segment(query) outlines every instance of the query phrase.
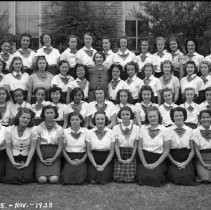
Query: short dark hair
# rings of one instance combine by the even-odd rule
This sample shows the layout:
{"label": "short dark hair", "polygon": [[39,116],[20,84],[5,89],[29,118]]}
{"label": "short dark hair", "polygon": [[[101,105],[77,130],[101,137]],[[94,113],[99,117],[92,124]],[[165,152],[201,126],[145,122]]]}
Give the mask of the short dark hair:
{"label": "short dark hair", "polygon": [[16,60],[18,60],[22,62],[21,71],[23,73],[24,73],[23,62],[21,58],[22,57],[17,56],[13,57],[13,58],[10,64],[9,69],[11,73],[14,71],[13,65]]}
{"label": "short dark hair", "polygon": [[173,36],[169,38],[168,45],[167,47],[169,52],[172,52],[170,48],[170,42],[172,41],[176,41],[177,45],[178,45],[178,49],[181,51],[182,50],[181,43],[180,39],[177,37],[175,36]]}
{"label": "short dark hair", "polygon": [[74,67],[74,73],[76,76],[77,78],[77,70],[79,67],[83,67],[85,71],[85,77],[88,81],[89,77],[88,67],[86,65],[77,63]]}
{"label": "short dark hair", "polygon": [[151,87],[152,86],[147,85],[143,85],[140,90],[139,93],[139,102],[142,102],[143,100],[142,95],[143,91],[150,91],[151,95],[151,102],[154,102],[154,93]]}
{"label": "short dark hair", "polygon": [[197,52],[198,48],[198,44],[195,38],[188,38],[185,43],[185,47],[186,53],[188,53],[187,46],[188,42],[191,41],[194,43],[195,47],[195,51]]}
{"label": "short dark hair", "polygon": [[127,41],[127,47],[128,49],[129,42],[129,38],[126,36],[122,36],[118,39],[117,44],[118,48],[120,48],[120,40],[122,39],[126,39]]}
{"label": "short dark hair", "polygon": [[194,75],[196,73],[198,68],[197,67],[195,62],[191,60],[190,60],[186,62],[184,70],[184,76],[187,76],[187,70],[186,69],[188,64],[192,64],[194,67]]}
{"label": "short dark hair", "polygon": [[56,73],[56,74],[60,74],[60,66],[65,63],[68,64],[69,70],[68,68],[68,73],[70,69],[69,62],[66,60],[60,60],[58,63],[58,67]]}
{"label": "short dark hair", "polygon": [[125,107],[122,107],[119,111],[117,115],[118,118],[121,119],[121,115],[122,111],[129,111],[131,116],[130,119],[134,119],[134,113],[133,113],[131,108],[127,106],[123,106]]}
{"label": "short dark hair", "polygon": [[136,74],[139,70],[139,67],[137,62],[131,61],[132,62],[128,62],[125,66],[124,69],[127,73],[127,66],[130,65],[134,66]]}
{"label": "short dark hair", "polygon": [[120,104],[121,103],[120,98],[120,93],[123,92],[127,93],[128,98],[127,103],[132,104],[133,104],[133,98],[131,92],[127,89],[121,89],[119,90],[118,91],[116,97],[116,104]]}
{"label": "short dark hair", "polygon": [[46,62],[46,67],[45,72],[48,68],[48,63],[46,59],[45,55],[41,55],[37,56],[37,57],[35,61],[34,70],[35,72],[39,70],[38,66],[38,62],[41,60],[45,60]]}
{"label": "short dark hair", "polygon": [[107,90],[104,86],[96,86],[94,90],[94,99],[96,100],[95,92],[98,90],[103,90],[104,94],[104,98],[106,99],[107,97],[107,93],[108,95]]}
{"label": "short dark hair", "polygon": [[26,33],[22,33],[24,34],[21,34],[20,41],[20,48],[21,46],[21,41],[23,37],[27,37],[31,39],[30,40],[29,49],[31,46],[31,42],[32,38],[30,34]]}
{"label": "short dark hair", "polygon": [[154,106],[150,107],[149,107],[146,113],[145,120],[145,124],[148,125],[149,124],[148,113],[151,111],[157,111],[158,117],[158,123],[161,124],[162,124],[162,117],[158,108]]}
{"label": "short dark hair", "polygon": [[92,123],[95,127],[96,126],[96,122],[95,119],[97,114],[103,114],[105,117],[105,125],[106,127],[109,123],[109,121],[108,117],[107,117],[105,112],[101,110],[100,110],[96,112],[95,111],[94,117],[92,119]]}
{"label": "short dark hair", "polygon": [[[15,92],[20,91],[21,91],[21,92],[23,96],[24,101],[25,99],[25,97],[24,90],[20,88],[18,88],[14,90],[11,94],[12,98],[14,99]],[[16,103],[15,99],[14,101],[13,99],[14,103]]]}
{"label": "short dark hair", "polygon": [[62,89],[59,87],[55,85],[53,85],[49,90],[50,98],[49,102],[50,100],[52,103],[51,93],[54,92],[59,91],[60,95],[60,98],[59,102],[62,102],[63,101],[62,96]]}
{"label": "short dark hair", "polygon": [[110,49],[113,49],[113,46],[114,44],[111,38],[104,36],[101,40],[101,46],[103,44],[103,40],[106,40],[104,39],[109,40],[110,44]]}
{"label": "short dark hair", "polygon": [[155,70],[155,69],[152,63],[147,63],[143,66],[142,71],[145,78],[145,68],[149,66],[152,68],[152,73],[154,76]]}
{"label": "short dark hair", "polygon": [[85,123],[84,119],[80,113],[75,111],[70,113],[69,113],[67,117],[67,127],[70,127],[71,125],[70,121],[71,117],[76,116],[78,116],[81,120],[80,127],[84,127]]}
{"label": "short dark hair", "polygon": [[42,45],[43,46],[44,46],[44,42],[43,39],[45,35],[48,35],[51,39],[51,45],[53,41],[53,39],[51,35],[47,33],[43,33],[40,37],[40,42]]}
{"label": "short dark hair", "polygon": [[85,99],[84,98],[84,93],[82,89],[78,87],[76,87],[70,92],[69,97],[70,95],[70,101],[74,101],[74,95],[78,92],[80,91],[82,95],[82,99],[81,100]]}
{"label": "short dark hair", "polygon": [[[161,90],[161,101],[164,102],[165,102],[164,97],[165,96],[163,96],[165,92],[171,92],[172,96],[173,97],[174,95],[171,89],[167,87]],[[172,98],[172,99],[173,99],[174,98]]]}
{"label": "short dark hair", "polygon": [[44,90],[45,94],[45,98],[47,94],[46,91],[47,90],[43,87],[37,87],[34,91],[34,96],[36,94],[38,90]]}
{"label": "short dark hair", "polygon": [[55,113],[54,119],[58,118],[59,116],[57,107],[50,104],[45,106],[42,108],[42,111],[40,116],[42,120],[45,120],[45,111],[48,109],[53,109]]}
{"label": "short dark hair", "polygon": [[6,62],[4,61],[0,58],[0,62],[2,63],[2,71],[0,72],[4,71],[6,66]]}
{"label": "short dark hair", "polygon": [[31,127],[35,126],[33,124],[33,120],[35,116],[35,114],[31,109],[27,108],[23,108],[21,107],[18,111],[18,112],[14,118],[14,122],[13,122],[15,126],[18,126],[19,124],[19,120],[20,116],[24,113],[27,113],[31,115],[31,119],[27,127]]}
{"label": "short dark hair", "polygon": [[0,90],[4,90],[6,94],[6,98],[5,101],[9,101],[10,99],[10,95],[8,91],[5,87],[0,87]]}
{"label": "short dark hair", "polygon": [[207,93],[205,92],[211,91],[211,87],[207,87],[204,92]]}
{"label": "short dark hair", "polygon": [[123,68],[121,64],[117,63],[113,63],[110,67],[108,71],[109,77],[111,81],[112,79],[112,72],[114,68],[118,68],[120,71],[120,79],[123,72]]}
{"label": "short dark hair", "polygon": [[173,123],[174,122],[175,122],[174,118],[174,114],[176,111],[181,112],[183,113],[184,121],[186,121],[187,117],[187,112],[185,108],[181,107],[176,107],[172,109],[171,109],[170,113],[170,117]]}
{"label": "short dark hair", "polygon": [[195,91],[194,92],[194,99],[193,99],[194,101],[197,97],[197,93],[196,95],[195,90],[193,87],[188,87],[186,88],[185,88],[183,96],[183,97],[186,101],[186,91],[191,90]]}
{"label": "short dark hair", "polygon": [[83,43],[84,41],[85,35],[87,35],[92,37],[92,43],[94,43],[95,39],[94,35],[90,32],[85,32],[83,36]]}
{"label": "short dark hair", "polygon": [[72,34],[71,34],[67,36],[66,41],[67,47],[69,42],[69,41],[71,38],[75,38],[77,41],[78,43],[78,37],[76,35]]}
{"label": "short dark hair", "polygon": [[165,61],[161,62],[161,72],[164,73],[163,68],[164,64],[170,64],[171,69],[171,73],[175,72],[174,71],[174,68],[173,63],[169,60],[163,60]]}
{"label": "short dark hair", "polygon": [[[144,41],[148,43],[150,45],[150,41],[148,37],[143,37],[139,39],[138,44],[139,49],[141,52],[141,45],[143,41],[144,43]],[[149,47],[150,47],[151,46],[149,46]],[[149,49],[148,50],[149,52]]]}
{"label": "short dark hair", "polygon": [[203,113],[208,113],[211,117],[211,111],[206,109],[202,110],[199,112],[199,118],[198,116],[199,122],[201,125],[201,118]]}
{"label": "short dark hair", "polygon": [[206,60],[202,60],[199,64],[199,70],[201,73],[201,68],[200,70],[201,64],[206,64],[208,66],[209,72],[210,74],[211,70],[211,63],[210,62]]}
{"label": "short dark hair", "polygon": [[98,51],[94,54],[93,59],[94,63],[97,63],[95,62],[96,54],[98,54],[102,55],[103,59],[104,62],[106,59],[106,57],[104,53],[99,51]]}

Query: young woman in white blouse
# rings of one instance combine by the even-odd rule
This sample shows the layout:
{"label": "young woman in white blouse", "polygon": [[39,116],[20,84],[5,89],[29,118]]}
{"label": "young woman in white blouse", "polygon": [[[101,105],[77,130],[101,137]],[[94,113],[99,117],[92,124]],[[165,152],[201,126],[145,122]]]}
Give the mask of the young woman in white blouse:
{"label": "young woman in white blouse", "polygon": [[23,63],[23,65],[24,71],[30,75],[33,73],[33,66],[35,59],[35,57],[36,53],[32,50],[30,49],[31,45],[31,40],[32,38],[30,34],[22,34],[20,38],[20,47],[13,55],[13,57],[20,57],[22,59]]}
{"label": "young woman in white blouse", "polygon": [[166,159],[169,153],[170,147],[170,138],[167,132],[167,128],[161,125],[162,121],[161,115],[159,111],[156,107],[151,107],[148,111],[146,117],[146,125],[141,126],[139,136],[140,138],[138,146],[139,162],[137,169],[136,175],[136,179],[139,185],[146,185],[158,187],[164,184],[166,180],[165,175],[167,171],[166,163]]}
{"label": "young woman in white blouse", "polygon": [[198,182],[202,182],[211,183],[211,125],[211,112],[208,110],[202,110],[199,114],[199,120],[201,125],[196,129],[193,132],[193,136],[195,151],[197,158],[196,164],[197,180]]}
{"label": "young woman in white blouse", "polygon": [[117,93],[120,89],[129,89],[129,87],[127,83],[120,78],[123,71],[122,65],[118,64],[115,63],[110,66],[109,73],[111,80],[108,84],[108,93],[110,101],[111,101],[115,104],[116,103],[116,99]]}
{"label": "young woman in white blouse", "polygon": [[48,182],[49,180],[49,182],[54,184],[58,182],[60,175],[61,165],[61,161],[60,159],[62,150],[63,142],[63,132],[62,127],[57,124],[54,119],[58,118],[58,112],[56,107],[51,105],[46,105],[48,106],[44,106],[42,110],[41,117],[44,121],[40,125],[36,127],[38,133],[38,137],[36,150],[37,154],[36,163],[36,178],[38,182],[43,184]]}
{"label": "young woman in white blouse", "polygon": [[5,175],[6,157],[6,148],[5,137],[5,133],[6,127],[1,125],[0,123],[0,184],[3,180]]}
{"label": "young woman in white blouse", "polygon": [[41,55],[45,56],[48,63],[48,67],[47,71],[48,71],[54,75],[55,75],[58,67],[58,65],[60,54],[58,49],[52,47],[52,36],[50,34],[44,33],[40,36],[40,43],[41,43],[43,47],[37,50],[36,55],[36,57]]}
{"label": "young woman in white blouse", "polygon": [[5,132],[6,150],[7,154],[5,179],[4,182],[10,184],[23,184],[30,183],[34,181],[34,172],[35,166],[33,157],[35,152],[37,141],[37,134],[36,130],[33,126],[32,120],[33,122],[34,113],[30,109],[26,108],[21,108],[18,112],[14,120],[14,125],[8,127]]}
{"label": "young woman in white blouse", "polygon": [[68,128],[64,129],[64,133],[63,154],[65,161],[64,166],[61,173],[62,184],[82,184],[86,181],[87,177],[87,155],[86,144],[87,134],[88,130],[87,129],[83,127],[85,123],[83,118],[80,113],[76,112],[73,112],[69,114],[68,119]]}
{"label": "young woman in white blouse", "polygon": [[145,123],[145,117],[147,112],[149,108],[153,106],[158,107],[158,104],[154,103],[153,102],[154,98],[154,94],[152,88],[148,85],[143,85],[139,93],[139,103],[138,101],[135,105],[135,118],[137,123],[141,128],[141,125]]}
{"label": "young woman in white blouse", "polygon": [[184,122],[187,118],[187,113],[185,109],[181,107],[175,107],[177,108],[173,108],[170,112],[171,119],[174,123],[174,125],[168,128],[168,135],[170,136],[171,144],[170,150],[168,158],[169,158],[170,162],[168,166],[167,179],[171,182],[175,184],[182,185],[187,185],[192,186],[196,185],[195,178],[195,171],[193,158],[194,156],[194,152],[193,139],[192,134],[193,130],[185,125]]}
{"label": "young woman in white blouse", "polygon": [[111,130],[107,127],[106,127],[108,123],[108,119],[103,111],[97,111],[94,115],[92,124],[95,126],[93,129],[89,130],[88,135],[86,141],[87,147],[87,151],[90,162],[88,164],[88,180],[92,183],[98,183],[105,184],[111,181],[112,181],[112,170],[113,166],[112,159],[114,154],[114,150],[115,138],[112,130]]}
{"label": "young woman in white blouse", "polygon": [[90,68],[94,67],[94,63],[93,59],[94,55],[97,51],[91,47],[94,41],[94,37],[92,33],[88,32],[87,32],[83,35],[84,47],[77,51],[76,56],[76,63],[77,63],[85,65],[89,68]]}
{"label": "young woman in white blouse", "polygon": [[200,104],[199,105],[199,111],[206,110],[210,110],[211,112],[211,87],[207,87],[204,92],[205,98],[206,100]]}
{"label": "young woman in white blouse", "polygon": [[134,119],[134,115],[132,111],[129,107],[125,106],[119,111],[118,116],[122,121],[121,123],[113,127],[113,131],[116,139],[115,146],[116,157],[114,161],[114,172],[113,177],[114,181],[121,182],[134,182],[135,180],[136,169],[137,165],[136,158],[137,148],[139,137],[139,127],[132,122],[130,121]]}

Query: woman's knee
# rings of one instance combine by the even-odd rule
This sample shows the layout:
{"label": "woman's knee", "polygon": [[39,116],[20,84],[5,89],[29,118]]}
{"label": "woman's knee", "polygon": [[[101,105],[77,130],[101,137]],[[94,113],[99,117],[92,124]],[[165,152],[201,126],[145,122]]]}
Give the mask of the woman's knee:
{"label": "woman's knee", "polygon": [[55,184],[58,182],[59,178],[58,176],[50,176],[49,179],[50,183]]}
{"label": "woman's knee", "polygon": [[39,176],[41,177],[38,177],[38,182],[42,184],[46,183],[47,181],[47,177],[43,176]]}

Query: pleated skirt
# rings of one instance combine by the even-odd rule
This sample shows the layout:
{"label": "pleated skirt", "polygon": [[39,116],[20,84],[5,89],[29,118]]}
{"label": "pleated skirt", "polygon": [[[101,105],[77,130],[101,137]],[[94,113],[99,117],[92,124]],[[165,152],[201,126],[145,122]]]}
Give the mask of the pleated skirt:
{"label": "pleated skirt", "polygon": [[1,150],[0,153],[0,182],[2,182],[4,178],[5,174],[6,160],[7,155],[6,154],[6,150],[4,149],[5,150]]}
{"label": "pleated skirt", "polygon": [[[114,162],[114,172],[113,177],[114,181],[121,182],[134,182],[135,180],[135,176],[137,165],[136,157],[134,157],[133,161],[129,163],[125,164],[122,163],[118,161],[117,157],[115,157]],[[133,148],[128,148],[120,147],[120,155],[123,160],[127,160],[127,159],[131,158],[133,150]]]}
{"label": "pleated skirt", "polygon": [[[60,176],[60,172],[61,166],[60,155],[52,165],[46,165],[41,162],[38,156],[36,158],[36,178],[40,177],[41,176],[47,176],[45,177],[52,176]],[[50,158],[52,158],[55,154],[57,150],[58,146],[56,145],[41,145],[40,147],[41,153],[43,157],[44,160]]]}
{"label": "pleated skirt", "polygon": [[[88,179],[89,181],[93,180],[104,184],[112,181],[112,171],[113,165],[112,161],[105,167],[104,171],[100,172],[96,170],[96,169],[90,161],[88,163]],[[101,165],[104,163],[107,158],[109,154],[109,151],[100,151],[92,150],[92,153],[95,160],[96,164]]]}
{"label": "pleated skirt", "polygon": [[[166,174],[167,170],[166,161],[165,159],[160,165],[153,169],[149,169],[145,168],[140,160],[139,159],[139,163],[137,167],[136,174],[136,181],[137,181],[139,185],[145,185],[157,187],[164,185],[166,182]],[[155,162],[159,159],[162,154],[159,154],[150,152],[143,150],[144,155],[145,159],[148,164],[151,164]]]}
{"label": "pleated skirt", "polygon": [[[34,162],[34,158],[33,157],[28,167],[22,169],[18,169],[13,166],[8,157],[7,156],[6,163],[6,171],[5,176],[4,183],[11,184],[26,184],[34,182],[34,170],[35,166]],[[27,159],[27,156],[17,155],[19,156],[14,156],[15,161],[18,162],[23,162],[25,163]]]}
{"label": "pleated skirt", "polygon": [[[197,181],[200,182],[204,181],[207,182],[211,182],[211,169],[207,169],[203,166],[202,165],[198,159],[196,162]],[[205,150],[200,150],[201,155],[203,160],[205,163],[206,164],[210,164],[211,166],[211,149],[203,149]]]}
{"label": "pleated skirt", "polygon": [[[168,161],[169,164],[168,165],[167,180],[172,183],[179,185],[183,185],[194,186],[197,184],[196,181],[195,177],[196,177],[193,159],[192,159],[188,165],[183,169],[179,169],[177,166]],[[170,150],[170,154],[175,161],[179,162],[183,162],[187,160],[190,152],[190,150],[186,148],[182,148],[184,149],[174,149]]]}
{"label": "pleated skirt", "polygon": [[[64,166],[61,173],[61,183],[65,185],[70,184],[82,184],[86,181],[87,177],[87,161],[85,161],[82,163],[78,165],[72,165],[65,160]],[[81,159],[84,157],[85,153],[69,153],[67,152],[68,155],[71,160],[77,159]]]}

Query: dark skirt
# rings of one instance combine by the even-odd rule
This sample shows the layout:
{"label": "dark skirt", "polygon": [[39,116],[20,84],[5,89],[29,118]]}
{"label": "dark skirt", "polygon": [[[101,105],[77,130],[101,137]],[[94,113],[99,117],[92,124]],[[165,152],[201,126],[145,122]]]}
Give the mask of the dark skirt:
{"label": "dark skirt", "polygon": [[[36,162],[36,178],[39,178],[41,176],[60,176],[60,170],[61,166],[60,155],[57,159],[52,165],[48,166],[49,165],[44,165],[40,160],[38,156],[37,155]],[[40,147],[41,153],[43,157],[44,160],[50,158],[52,158],[55,154],[57,150],[58,146],[56,145],[41,145]]]}
{"label": "dark skirt", "polygon": [[[93,180],[102,183],[107,183],[112,181],[112,169],[113,165],[112,162],[108,163],[109,164],[105,167],[104,171],[100,172],[96,170],[96,169],[90,161],[88,164],[88,179],[89,181]],[[92,153],[95,160],[96,164],[101,165],[104,163],[107,158],[109,154],[109,151],[100,151],[92,150]]]}
{"label": "dark skirt", "polygon": [[192,123],[188,122],[184,124],[192,129],[196,129],[197,128],[197,124]]}
{"label": "dark skirt", "polygon": [[[118,161],[117,157],[115,157],[114,164],[114,170],[113,179],[118,182],[134,182],[135,180],[135,176],[137,165],[136,158],[135,156],[133,160],[131,163],[123,164]],[[120,147],[120,155],[123,160],[127,160],[127,159],[131,158],[133,150],[133,148],[126,148]]]}
{"label": "dark skirt", "polygon": [[39,124],[43,122],[43,119],[39,118],[34,118],[33,120],[33,124],[34,126],[38,126]]}
{"label": "dark skirt", "polygon": [[6,154],[6,150],[4,149],[5,150],[1,150],[0,153],[0,182],[2,182],[5,175],[6,160],[6,156],[7,158]]}
{"label": "dark skirt", "polygon": [[[62,171],[61,174],[61,180],[62,184],[81,184],[85,182],[87,177],[87,161],[85,161],[82,163],[78,165],[72,165],[65,160],[64,166]],[[81,159],[84,157],[85,153],[68,153],[67,151],[67,153],[71,160],[77,159]]]}
{"label": "dark skirt", "polygon": [[[211,182],[211,170],[206,169],[203,165],[202,167],[202,165],[198,159],[196,162],[197,179],[198,182],[206,181],[207,182]],[[203,149],[205,150],[200,150],[201,156],[205,164],[210,164],[211,166],[211,149]]]}
{"label": "dark skirt", "polygon": [[[166,181],[166,175],[167,169],[166,164],[166,160],[164,160],[159,166],[153,169],[148,169],[144,167],[141,161],[140,162],[137,167],[136,175],[136,179],[139,185],[146,185],[158,187],[163,185]],[[158,160],[162,154],[159,154],[150,152],[143,150],[144,155],[145,159],[148,164],[152,164]]]}
{"label": "dark skirt", "polygon": [[[22,169],[18,169],[13,166],[8,157],[6,160],[6,172],[4,182],[8,184],[25,184],[34,182],[34,159],[33,157],[28,167]],[[17,162],[21,162],[23,161],[25,163],[27,159],[27,156],[17,155],[19,156],[14,156],[15,161]]]}
{"label": "dark skirt", "polygon": [[[168,181],[178,185],[185,185],[192,186],[196,185],[195,174],[193,158],[188,165],[183,169],[179,169],[176,165],[173,164],[169,161],[167,176],[167,179]],[[172,149],[170,150],[170,154],[175,161],[179,162],[183,162],[187,160],[189,155],[190,151],[189,149],[184,148],[182,149]]]}

